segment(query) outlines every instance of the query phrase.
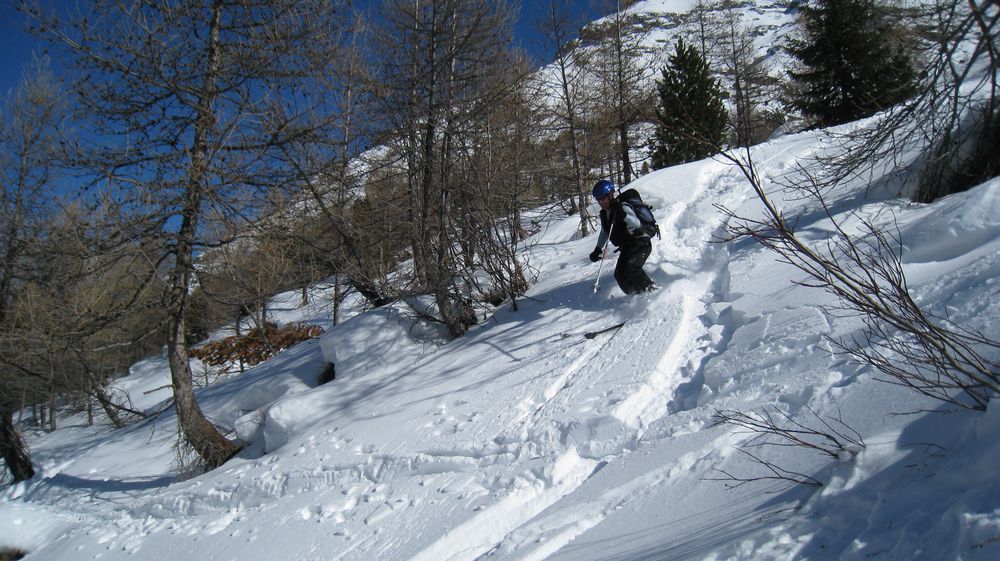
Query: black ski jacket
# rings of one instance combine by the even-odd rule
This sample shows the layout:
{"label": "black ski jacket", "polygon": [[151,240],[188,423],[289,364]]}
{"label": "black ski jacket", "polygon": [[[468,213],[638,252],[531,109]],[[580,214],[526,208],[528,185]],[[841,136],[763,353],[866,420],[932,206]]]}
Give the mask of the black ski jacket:
{"label": "black ski jacket", "polygon": [[[606,242],[610,230],[610,241],[616,247],[630,247],[636,238],[649,237],[641,229],[641,223],[631,208],[622,204],[616,197],[607,211],[603,209],[599,213],[602,229],[596,248],[602,248]],[[612,220],[615,225],[611,228]],[[637,234],[631,234],[633,230]]]}

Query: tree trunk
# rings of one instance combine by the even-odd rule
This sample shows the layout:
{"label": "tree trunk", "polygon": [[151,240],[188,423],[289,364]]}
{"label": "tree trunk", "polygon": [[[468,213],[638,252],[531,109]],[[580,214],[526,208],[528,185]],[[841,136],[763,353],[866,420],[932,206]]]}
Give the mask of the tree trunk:
{"label": "tree trunk", "polygon": [[35,475],[26,446],[14,422],[14,411],[5,409],[0,412],[0,450],[15,483],[27,480]]}
{"label": "tree trunk", "polygon": [[584,184],[579,145],[575,109],[561,53],[559,63],[560,68],[561,82],[566,110],[571,142],[571,157],[576,189],[576,196],[579,202],[580,220],[580,232],[583,237],[590,235],[590,213],[587,205],[586,188]]}
{"label": "tree trunk", "polygon": [[[195,134],[190,173],[181,225],[177,235],[176,260],[170,280],[170,300],[168,326],[168,353],[172,384],[179,427],[185,440],[205,462],[209,470],[220,466],[239,451],[240,447],[226,439],[205,416],[196,401],[193,389],[193,373],[190,367],[185,325],[185,318],[189,301],[189,290],[193,266],[194,243],[204,187],[208,153],[208,139],[213,120],[212,101],[214,96],[213,71],[209,71],[199,99],[200,109]],[[219,63],[218,45],[221,11],[221,3],[217,0],[215,4],[208,51],[212,66],[217,67]]]}
{"label": "tree trunk", "polygon": [[622,23],[623,15],[620,6],[616,6],[616,15],[615,22],[616,28],[615,51],[616,61],[615,65],[616,69],[616,104],[620,149],[623,177],[622,186],[630,183],[633,174],[630,153],[630,142],[628,134],[628,129],[632,119],[628,114],[625,74],[625,60],[622,33]]}
{"label": "tree trunk", "polygon": [[334,287],[333,310],[333,325],[335,326],[340,324],[340,306],[342,295],[342,290],[341,275],[339,272],[334,275]]}
{"label": "tree trunk", "polygon": [[54,388],[50,390],[49,404],[50,402],[49,427],[50,431],[54,431],[57,430],[57,417],[56,413],[57,409],[57,394]]}
{"label": "tree trunk", "polygon": [[580,215],[580,231],[582,236],[588,236],[591,232],[590,212],[588,206],[587,189],[584,183],[583,167],[580,156],[580,146],[577,122],[577,106],[574,92],[571,88],[570,77],[567,72],[570,62],[564,35],[568,23],[558,12],[557,3],[553,0],[549,4],[548,27],[547,31],[555,48],[555,62],[559,71],[559,84],[562,95],[561,101],[565,109],[565,117],[570,137],[571,162],[573,170],[575,186],[575,192],[571,202],[571,213],[579,209]]}

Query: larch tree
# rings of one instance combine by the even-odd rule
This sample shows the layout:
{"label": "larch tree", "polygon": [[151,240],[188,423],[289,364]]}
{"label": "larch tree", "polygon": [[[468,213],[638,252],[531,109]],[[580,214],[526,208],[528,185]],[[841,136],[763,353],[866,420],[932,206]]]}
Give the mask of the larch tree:
{"label": "larch tree", "polygon": [[476,320],[468,285],[471,273],[465,265],[472,260],[460,254],[467,246],[458,243],[462,225],[454,213],[460,206],[462,184],[456,183],[456,166],[460,141],[473,112],[484,107],[480,101],[494,95],[492,76],[510,63],[510,50],[512,13],[507,3],[481,0],[391,0],[382,5],[383,22],[376,41],[385,48],[379,54],[381,87],[386,108],[388,135],[401,140],[407,187],[410,196],[407,221],[412,229],[412,249],[417,289],[432,292],[441,319],[454,337],[463,334]]}
{"label": "larch tree", "polygon": [[90,132],[90,147],[77,164],[96,181],[82,198],[113,203],[121,217],[115,221],[116,235],[128,240],[147,239],[166,280],[163,301],[174,402],[181,436],[208,468],[218,467],[237,452],[241,445],[227,438],[199,407],[193,390],[186,326],[196,256],[207,244],[202,225],[206,215],[241,223],[256,218],[270,191],[298,189],[306,177],[314,177],[321,170],[297,168],[288,164],[287,148],[307,143],[322,144],[330,139],[327,100],[318,84],[338,46],[340,25],[336,3],[324,0],[217,0],[135,1],[96,0],[87,13],[63,22],[24,2],[20,8],[31,17],[38,32],[53,39],[66,50],[74,65],[71,76],[81,114]]}
{"label": "larch tree", "polygon": [[581,110],[581,89],[586,63],[584,50],[572,48],[571,38],[581,22],[571,19],[569,2],[565,0],[550,0],[548,8],[537,24],[548,52],[552,53],[554,74],[551,84],[545,84],[554,90],[555,105],[552,112],[558,122],[557,126],[567,131],[574,192],[571,198],[571,212],[579,211],[581,236],[588,236],[592,229],[587,186],[581,147],[581,119],[579,114]]}
{"label": "larch tree", "polygon": [[633,146],[632,129],[639,121],[645,107],[652,101],[646,93],[648,89],[644,84],[646,76],[655,72],[644,55],[644,36],[648,33],[633,21],[634,14],[628,14],[627,9],[636,2],[632,0],[605,0],[605,11],[610,12],[601,25],[604,37],[598,50],[597,60],[591,66],[601,84],[602,96],[595,109],[601,114],[601,122],[609,128],[609,138],[613,138],[615,159],[612,163],[616,172],[613,179],[623,185],[629,183],[636,176],[632,161]]}
{"label": "larch tree", "polygon": [[713,31],[711,42],[716,62],[722,70],[723,78],[728,90],[731,113],[729,130],[731,146],[749,146],[764,141],[782,120],[773,111],[768,111],[767,107],[777,101],[777,80],[771,77],[764,57],[759,55],[755,46],[751,28],[744,23],[742,11],[732,5],[719,8],[719,17],[709,26]]}
{"label": "larch tree", "polygon": [[48,204],[54,191],[56,180],[53,160],[59,151],[60,125],[63,109],[60,91],[44,59],[35,59],[22,78],[17,88],[7,97],[0,121],[0,367],[0,451],[15,482],[29,479],[34,473],[27,447],[21,437],[14,418],[15,412],[41,396],[36,390],[40,387],[38,373],[25,365],[15,340],[17,325],[13,311],[15,297],[21,286],[30,281],[31,271],[25,269],[30,257],[32,240],[41,236],[49,215]]}

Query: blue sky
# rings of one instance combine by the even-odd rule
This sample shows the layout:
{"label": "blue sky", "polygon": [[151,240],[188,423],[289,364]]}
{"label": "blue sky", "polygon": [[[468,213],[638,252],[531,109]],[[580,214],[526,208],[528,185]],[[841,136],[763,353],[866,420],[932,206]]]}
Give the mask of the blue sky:
{"label": "blue sky", "polygon": [[[545,0],[523,0],[521,4],[520,17],[515,26],[515,33],[520,44],[534,53],[536,57],[548,57],[552,53],[537,53],[537,45],[541,39],[535,29],[535,21],[549,10],[549,2]],[[595,20],[601,16],[600,10],[593,6],[601,3],[597,0],[569,0],[575,9],[581,12],[580,19],[587,22]]]}
{"label": "blue sky", "polygon": [[[45,46],[44,42],[31,37],[24,29],[26,21],[23,15],[16,12],[11,2],[0,2],[0,92],[5,96],[10,89],[16,87],[24,67],[30,59],[33,50],[38,51],[43,50]],[[522,0],[521,5],[521,15],[515,27],[518,42],[524,47],[534,52],[537,58],[542,59],[548,57],[547,53],[537,53],[537,47],[539,38],[534,29],[534,20],[546,10],[549,3],[545,0]],[[584,22],[598,18],[598,10],[592,7],[598,0],[570,0],[575,9],[584,12]],[[77,0],[43,1],[43,5],[76,6]]]}
{"label": "blue sky", "polygon": [[33,49],[41,46],[40,42],[32,38],[23,30],[25,21],[24,17],[16,12],[10,2],[3,2],[0,6],[0,91],[5,97],[9,89],[14,88],[20,79],[22,64],[27,62]]}

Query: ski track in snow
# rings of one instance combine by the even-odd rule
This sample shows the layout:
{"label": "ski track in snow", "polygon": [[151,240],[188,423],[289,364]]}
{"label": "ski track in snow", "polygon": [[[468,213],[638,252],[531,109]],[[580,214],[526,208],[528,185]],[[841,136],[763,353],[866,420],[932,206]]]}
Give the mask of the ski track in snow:
{"label": "ski track in snow", "polygon": [[[411,559],[418,561],[472,561],[503,550],[505,556],[525,554],[524,559],[542,559],[641,494],[642,490],[689,466],[683,458],[592,500],[585,509],[559,510],[558,500],[574,492],[593,474],[637,447],[648,425],[667,414],[683,384],[690,384],[694,369],[710,352],[711,303],[716,300],[726,258],[705,256],[725,249],[709,242],[720,226],[704,219],[707,214],[720,215],[704,202],[706,189],[716,191],[711,200],[725,200],[734,191],[725,177],[728,168],[719,164],[700,176],[695,186],[657,215],[663,232],[646,267],[663,287],[654,293],[616,302],[638,312],[623,328],[587,342],[566,341],[541,355],[553,374],[530,385],[519,405],[501,421],[504,428],[479,450],[436,449],[400,455],[378,450],[337,428],[314,432],[302,442],[284,444],[298,447],[303,459],[320,444],[335,450],[355,449],[364,454],[364,462],[276,469],[267,458],[224,469],[229,483],[204,488],[198,481],[182,482],[135,503],[122,496],[105,514],[108,531],[98,542],[129,553],[141,550],[138,540],[118,541],[115,536],[213,535],[225,532],[235,521],[263,515],[275,499],[304,502],[297,515],[283,523],[359,520],[368,527],[384,525],[408,509],[435,510],[441,506],[410,500],[405,486],[437,484],[444,495],[455,495],[476,512],[420,549]],[[398,543],[369,538],[354,541],[336,558],[355,559],[377,552],[390,557]],[[435,436],[446,426],[452,431],[462,430],[454,412],[441,406],[421,431]],[[527,455],[537,458],[527,472],[509,472],[515,459]],[[623,364],[637,375],[625,380],[604,375]],[[80,494],[87,502],[106,501],[108,493]],[[538,547],[535,538],[543,536],[546,546]]]}
{"label": "ski track in snow", "polygon": [[[646,426],[666,414],[679,386],[687,381],[681,374],[685,365],[700,362],[708,351],[703,344],[692,348],[691,341],[700,341],[712,323],[705,319],[718,277],[726,274],[722,256],[706,259],[705,253],[722,251],[721,247],[707,243],[720,227],[704,220],[706,211],[717,217],[718,211],[695,207],[693,202],[706,199],[704,190],[714,189],[719,200],[725,200],[732,187],[720,174],[729,168],[714,165],[682,199],[671,203],[666,216],[658,216],[662,234],[647,265],[670,271],[684,270],[684,274],[650,295],[636,297],[650,300],[643,305],[658,312],[647,317],[634,318],[610,335],[601,335],[537,394],[521,402],[522,417],[514,433],[527,437],[537,452],[550,459],[551,478],[517,490],[488,507],[422,550],[413,560],[475,561],[503,549],[508,556],[524,544],[534,550],[519,559],[542,559],[597,523],[653,484],[686,467],[683,459],[610,492],[581,510],[575,505],[570,512],[558,509],[537,521],[536,516],[583,484],[589,477],[622,455],[636,448]],[[602,373],[622,361],[639,361],[628,368],[643,374],[620,388],[601,384]],[[579,408],[589,408],[586,425],[561,419],[580,419]],[[699,237],[679,232],[697,227],[705,230]],[[694,246],[677,246],[675,240],[705,241]],[[536,540],[544,536],[545,547],[537,547]],[[553,523],[560,529],[553,536]],[[475,543],[469,543],[469,536],[476,536]]]}

